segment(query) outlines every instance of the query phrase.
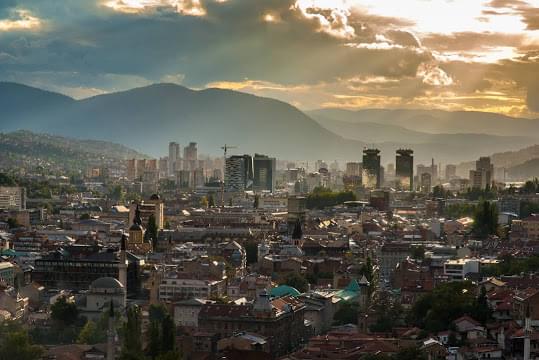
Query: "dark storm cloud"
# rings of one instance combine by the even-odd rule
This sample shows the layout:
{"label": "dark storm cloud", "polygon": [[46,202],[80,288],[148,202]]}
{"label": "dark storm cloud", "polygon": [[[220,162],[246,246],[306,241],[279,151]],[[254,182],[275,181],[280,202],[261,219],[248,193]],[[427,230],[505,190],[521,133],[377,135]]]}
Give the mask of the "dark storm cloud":
{"label": "dark storm cloud", "polygon": [[[309,83],[366,73],[394,77],[413,75],[419,63],[428,59],[428,55],[406,49],[384,50],[358,49],[344,46],[344,41],[317,30],[318,24],[315,20],[305,18],[297,11],[291,11],[294,0],[270,0],[266,1],[231,1],[223,3],[208,1],[204,3],[207,13],[205,17],[185,16],[163,9],[142,14],[118,14],[106,8],[74,1],[49,6],[37,1],[27,2],[25,7],[42,17],[50,20],[51,27],[44,34],[29,34],[24,37],[13,38],[8,35],[0,36],[0,45],[9,54],[24,53],[24,62],[0,67],[0,76],[10,71],[43,72],[68,72],[96,74],[134,74],[156,81],[169,74],[185,74],[185,84],[193,86],[202,86],[211,81],[253,78],[284,83]],[[397,42],[416,45],[413,36],[405,32],[394,31],[389,34]],[[380,27],[385,20],[391,25],[400,23],[397,19],[372,16],[374,27]],[[269,10],[283,20],[274,24],[264,23],[261,18]],[[356,18],[363,23],[370,21],[367,15]]]}

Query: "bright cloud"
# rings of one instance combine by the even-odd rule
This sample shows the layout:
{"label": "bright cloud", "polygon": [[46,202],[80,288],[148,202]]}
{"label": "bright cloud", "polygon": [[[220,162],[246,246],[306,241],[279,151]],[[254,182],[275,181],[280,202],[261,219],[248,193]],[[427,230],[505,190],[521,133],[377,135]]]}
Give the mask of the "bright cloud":
{"label": "bright cloud", "polygon": [[320,31],[339,38],[348,39],[354,38],[355,34],[355,29],[349,25],[349,16],[351,15],[351,11],[349,2],[345,0],[334,0],[330,1],[324,0],[298,0],[295,4],[293,8],[299,10],[305,18],[314,20],[318,22]]}
{"label": "bright cloud", "polygon": [[27,31],[31,31],[39,29],[42,25],[42,21],[37,17],[33,16],[29,11],[19,9],[14,11],[14,17],[12,18],[0,20],[0,32],[15,31],[19,31],[23,30]]}
{"label": "bright cloud", "polygon": [[[171,10],[184,15],[193,16],[202,16],[206,15],[206,11],[200,0],[104,0],[103,5],[117,11],[127,13],[141,13],[149,10],[162,9],[171,9]],[[222,0],[217,2],[223,2]]]}

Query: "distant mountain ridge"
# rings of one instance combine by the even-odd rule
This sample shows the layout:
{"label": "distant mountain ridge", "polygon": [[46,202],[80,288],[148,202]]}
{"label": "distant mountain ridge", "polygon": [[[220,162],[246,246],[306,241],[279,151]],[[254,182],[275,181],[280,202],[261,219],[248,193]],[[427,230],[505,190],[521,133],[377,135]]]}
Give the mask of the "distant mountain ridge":
{"label": "distant mountain ridge", "polygon": [[46,167],[50,170],[58,169],[66,171],[82,171],[91,166],[99,166],[132,158],[147,158],[148,156],[121,145],[109,142],[96,140],[81,140],[46,134],[35,133],[28,131],[17,131],[8,133],[0,133],[0,169],[9,169],[20,168],[24,166],[37,167]]}
{"label": "distant mountain ridge", "polygon": [[[345,139],[325,129],[296,108],[283,102],[229,90],[209,89],[198,91],[171,84],[157,84],[149,86],[111,94],[101,95],[78,101],[43,112],[17,114],[15,110],[10,110],[11,117],[0,124],[0,130],[29,129],[35,131],[45,131],[66,136],[92,138],[118,142],[136,149],[141,149],[155,156],[166,154],[168,141],[180,141],[183,145],[190,141],[199,142],[201,151],[216,155],[220,154],[222,145],[226,143],[239,146],[238,153],[250,153],[259,152],[283,158],[312,159],[326,155],[331,159],[344,156],[354,158],[360,154],[364,143]],[[13,92],[9,83],[0,84],[0,97],[10,97]]]}
{"label": "distant mountain ridge", "polygon": [[502,136],[521,136],[539,139],[539,119],[527,119],[510,117],[505,115],[494,113],[470,111],[417,110],[405,109],[364,109],[355,111],[351,110],[329,108],[310,111],[306,113],[320,122],[328,119],[354,123],[373,123],[399,127],[409,130],[423,133],[440,134],[484,134]]}
{"label": "distant mountain ridge", "polygon": [[[382,149],[382,163],[394,162],[395,150],[401,147],[412,147],[415,151],[416,163],[429,162],[433,156],[436,162],[453,163],[472,160],[480,156],[519,148],[536,142],[528,136],[515,138],[477,134],[454,134],[454,130],[437,135],[403,126],[402,119],[441,116],[446,113],[437,110],[412,112],[403,110],[407,117],[398,118],[399,110],[366,110],[358,122],[363,127],[355,129],[349,128],[359,124],[341,123],[347,119],[329,117],[333,111],[322,110],[309,113],[316,121],[292,105],[276,100],[229,90],[217,89],[194,90],[172,84],[158,84],[79,100],[13,83],[0,83],[0,105],[4,106],[7,114],[0,123],[0,131],[11,131],[21,129],[50,133],[77,138],[90,138],[116,142],[155,156],[166,155],[168,141],[179,141],[182,146],[193,140],[199,143],[199,152],[222,156],[220,147],[225,143],[239,146],[235,153],[264,153],[281,159],[361,161],[362,149],[371,144]],[[41,106],[24,106],[20,99],[26,99],[29,105],[34,97],[40,100]],[[339,116],[355,116],[356,112],[336,110]],[[325,123],[323,127],[319,116],[327,116],[333,125]],[[479,116],[498,118],[497,113]]]}

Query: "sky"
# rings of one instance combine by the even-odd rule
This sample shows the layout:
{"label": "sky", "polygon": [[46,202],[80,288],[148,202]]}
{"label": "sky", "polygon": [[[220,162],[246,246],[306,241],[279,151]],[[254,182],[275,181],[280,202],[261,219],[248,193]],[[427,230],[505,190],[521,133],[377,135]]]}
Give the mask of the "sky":
{"label": "sky", "polygon": [[352,109],[371,108],[414,108],[497,112],[513,116],[539,118],[539,0],[159,0],[0,0],[0,81],[13,81],[63,93],[78,99],[160,82],[175,83],[195,89],[214,87],[226,88],[279,99],[306,110],[332,107]]}

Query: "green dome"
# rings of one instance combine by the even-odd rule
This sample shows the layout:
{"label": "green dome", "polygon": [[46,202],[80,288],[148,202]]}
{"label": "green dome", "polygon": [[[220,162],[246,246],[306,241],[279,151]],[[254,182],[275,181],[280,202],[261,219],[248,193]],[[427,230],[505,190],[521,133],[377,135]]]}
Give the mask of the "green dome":
{"label": "green dome", "polygon": [[299,291],[293,287],[286,285],[281,285],[279,286],[271,289],[270,292],[270,296],[276,298],[287,296],[297,297],[298,296],[302,294]]}

